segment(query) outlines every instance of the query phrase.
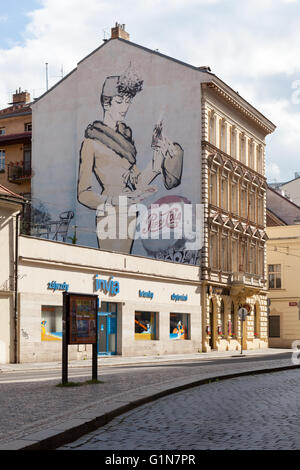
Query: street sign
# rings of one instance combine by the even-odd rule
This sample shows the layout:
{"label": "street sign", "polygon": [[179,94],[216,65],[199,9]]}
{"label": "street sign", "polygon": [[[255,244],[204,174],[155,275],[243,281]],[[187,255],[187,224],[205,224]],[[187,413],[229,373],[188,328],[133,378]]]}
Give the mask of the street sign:
{"label": "street sign", "polygon": [[248,310],[246,308],[242,307],[238,310],[238,314],[241,321],[245,321],[248,314]]}

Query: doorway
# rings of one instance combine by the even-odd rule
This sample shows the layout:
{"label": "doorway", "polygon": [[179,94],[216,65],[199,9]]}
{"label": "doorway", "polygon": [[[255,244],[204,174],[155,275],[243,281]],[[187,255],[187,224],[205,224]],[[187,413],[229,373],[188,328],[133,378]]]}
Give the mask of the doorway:
{"label": "doorway", "polygon": [[210,332],[210,336],[209,343],[211,350],[214,350],[215,348],[215,331],[214,312],[214,307],[213,302],[214,301],[210,300],[209,309],[209,320]]}
{"label": "doorway", "polygon": [[117,303],[103,302],[102,301],[100,311],[98,311],[98,356],[117,355]]}

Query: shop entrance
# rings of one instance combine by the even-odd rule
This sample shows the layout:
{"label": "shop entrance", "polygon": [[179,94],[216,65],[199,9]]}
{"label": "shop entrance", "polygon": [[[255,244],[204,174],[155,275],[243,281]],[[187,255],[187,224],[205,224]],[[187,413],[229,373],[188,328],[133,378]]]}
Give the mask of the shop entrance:
{"label": "shop entrance", "polygon": [[113,355],[117,355],[117,303],[102,302],[100,310],[98,313],[98,356]]}

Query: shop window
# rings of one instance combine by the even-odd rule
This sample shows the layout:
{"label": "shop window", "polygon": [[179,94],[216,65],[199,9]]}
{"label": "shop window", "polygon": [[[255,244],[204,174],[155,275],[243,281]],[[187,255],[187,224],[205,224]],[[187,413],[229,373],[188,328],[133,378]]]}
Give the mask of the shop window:
{"label": "shop window", "polygon": [[273,316],[269,316],[269,337],[272,338],[280,338],[280,316],[274,315],[275,316],[271,315]]}
{"label": "shop window", "polygon": [[189,339],[189,332],[190,314],[174,313],[170,313],[170,339],[174,340],[179,339]]}
{"label": "shop window", "polygon": [[153,312],[135,312],[135,340],[156,340],[157,338],[156,334],[157,328],[157,314]]}
{"label": "shop window", "polygon": [[268,265],[268,275],[269,285],[269,289],[280,289],[281,287],[281,265],[277,264],[271,264],[273,265]]}
{"label": "shop window", "polygon": [[62,310],[63,310],[61,306],[42,306],[41,313],[41,341],[62,341]]}

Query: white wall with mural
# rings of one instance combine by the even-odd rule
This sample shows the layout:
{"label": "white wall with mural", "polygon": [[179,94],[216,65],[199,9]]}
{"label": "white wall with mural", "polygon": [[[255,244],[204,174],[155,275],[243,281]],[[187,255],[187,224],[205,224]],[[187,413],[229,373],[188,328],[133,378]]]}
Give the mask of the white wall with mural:
{"label": "white wall with mural", "polygon": [[[185,235],[177,240],[171,233],[176,225],[176,212],[184,204],[201,203],[201,81],[205,81],[205,74],[193,68],[125,41],[111,40],[79,63],[74,71],[33,105],[33,169],[32,192],[34,233],[40,236],[117,252],[153,257],[173,261],[194,264],[199,264],[198,250],[188,250]],[[147,208],[154,204],[174,209],[170,218],[170,209],[163,210],[158,224],[155,213],[144,215],[141,210],[137,212],[135,204],[142,204]],[[117,237],[105,238],[103,232],[111,221]],[[148,238],[126,238],[128,230],[137,235],[148,229]],[[169,238],[160,237],[164,224],[172,228]],[[113,225],[113,214],[117,215],[117,224]]]}

